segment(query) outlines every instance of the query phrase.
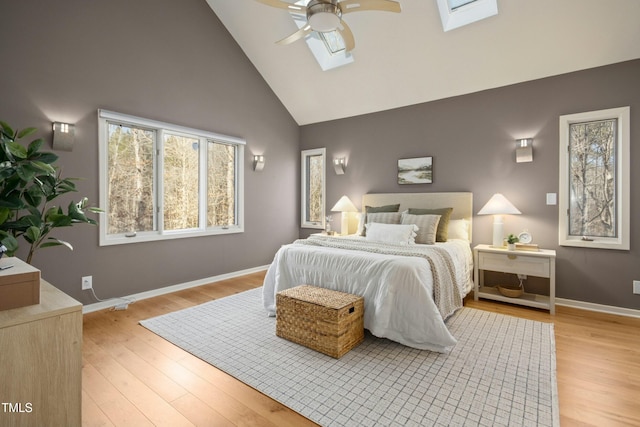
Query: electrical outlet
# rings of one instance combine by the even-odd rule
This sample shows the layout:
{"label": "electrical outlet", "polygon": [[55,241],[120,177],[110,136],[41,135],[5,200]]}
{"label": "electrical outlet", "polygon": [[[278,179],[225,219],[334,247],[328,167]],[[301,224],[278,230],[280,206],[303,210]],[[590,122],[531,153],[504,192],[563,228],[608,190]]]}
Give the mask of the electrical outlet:
{"label": "electrical outlet", "polygon": [[633,283],[633,294],[640,294],[640,280],[634,280]]}
{"label": "electrical outlet", "polygon": [[83,276],[82,279],[82,290],[85,290],[92,289],[92,276]]}

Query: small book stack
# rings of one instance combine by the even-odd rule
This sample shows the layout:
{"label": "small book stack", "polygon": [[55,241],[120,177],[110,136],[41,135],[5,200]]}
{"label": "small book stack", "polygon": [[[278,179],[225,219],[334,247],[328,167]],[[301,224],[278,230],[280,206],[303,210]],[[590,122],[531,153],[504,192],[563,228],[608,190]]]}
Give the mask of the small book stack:
{"label": "small book stack", "polygon": [[516,243],[516,247],[515,248],[516,250],[529,251],[539,251],[539,247],[537,244],[527,243],[528,244],[522,243]]}

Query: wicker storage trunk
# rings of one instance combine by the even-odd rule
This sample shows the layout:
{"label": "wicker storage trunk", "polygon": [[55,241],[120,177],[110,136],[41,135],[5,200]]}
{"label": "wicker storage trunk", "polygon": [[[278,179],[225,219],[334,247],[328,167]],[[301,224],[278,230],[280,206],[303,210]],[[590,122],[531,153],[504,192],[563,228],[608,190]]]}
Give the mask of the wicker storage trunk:
{"label": "wicker storage trunk", "polygon": [[362,297],[332,290],[306,285],[296,287],[276,293],[276,335],[336,358],[340,358],[364,339],[363,317],[364,307],[364,301]]}

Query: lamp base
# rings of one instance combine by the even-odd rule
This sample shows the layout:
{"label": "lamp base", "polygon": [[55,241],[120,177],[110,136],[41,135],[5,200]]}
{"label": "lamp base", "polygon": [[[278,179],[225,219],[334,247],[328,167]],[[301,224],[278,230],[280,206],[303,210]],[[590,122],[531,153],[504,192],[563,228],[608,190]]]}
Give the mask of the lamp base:
{"label": "lamp base", "polygon": [[503,248],[504,246],[503,220],[501,215],[495,215],[494,214],[492,247],[497,248]]}
{"label": "lamp base", "polygon": [[341,235],[345,236],[349,234],[349,213],[347,212],[342,212],[341,217]]}

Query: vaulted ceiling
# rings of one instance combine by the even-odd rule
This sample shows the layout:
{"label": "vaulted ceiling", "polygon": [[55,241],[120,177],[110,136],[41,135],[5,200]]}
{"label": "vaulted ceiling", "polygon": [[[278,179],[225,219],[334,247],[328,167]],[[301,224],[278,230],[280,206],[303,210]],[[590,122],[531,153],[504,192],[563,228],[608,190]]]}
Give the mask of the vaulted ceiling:
{"label": "vaulted ceiling", "polygon": [[299,125],[314,123],[396,108],[594,67],[640,58],[640,0],[498,0],[498,15],[447,32],[443,31],[436,0],[399,0],[403,11],[399,14],[371,11],[352,13],[343,16],[355,36],[354,63],[324,72],[303,40],[284,46],[274,43],[298,29],[287,10],[270,7],[253,0],[207,0],[210,6]]}

